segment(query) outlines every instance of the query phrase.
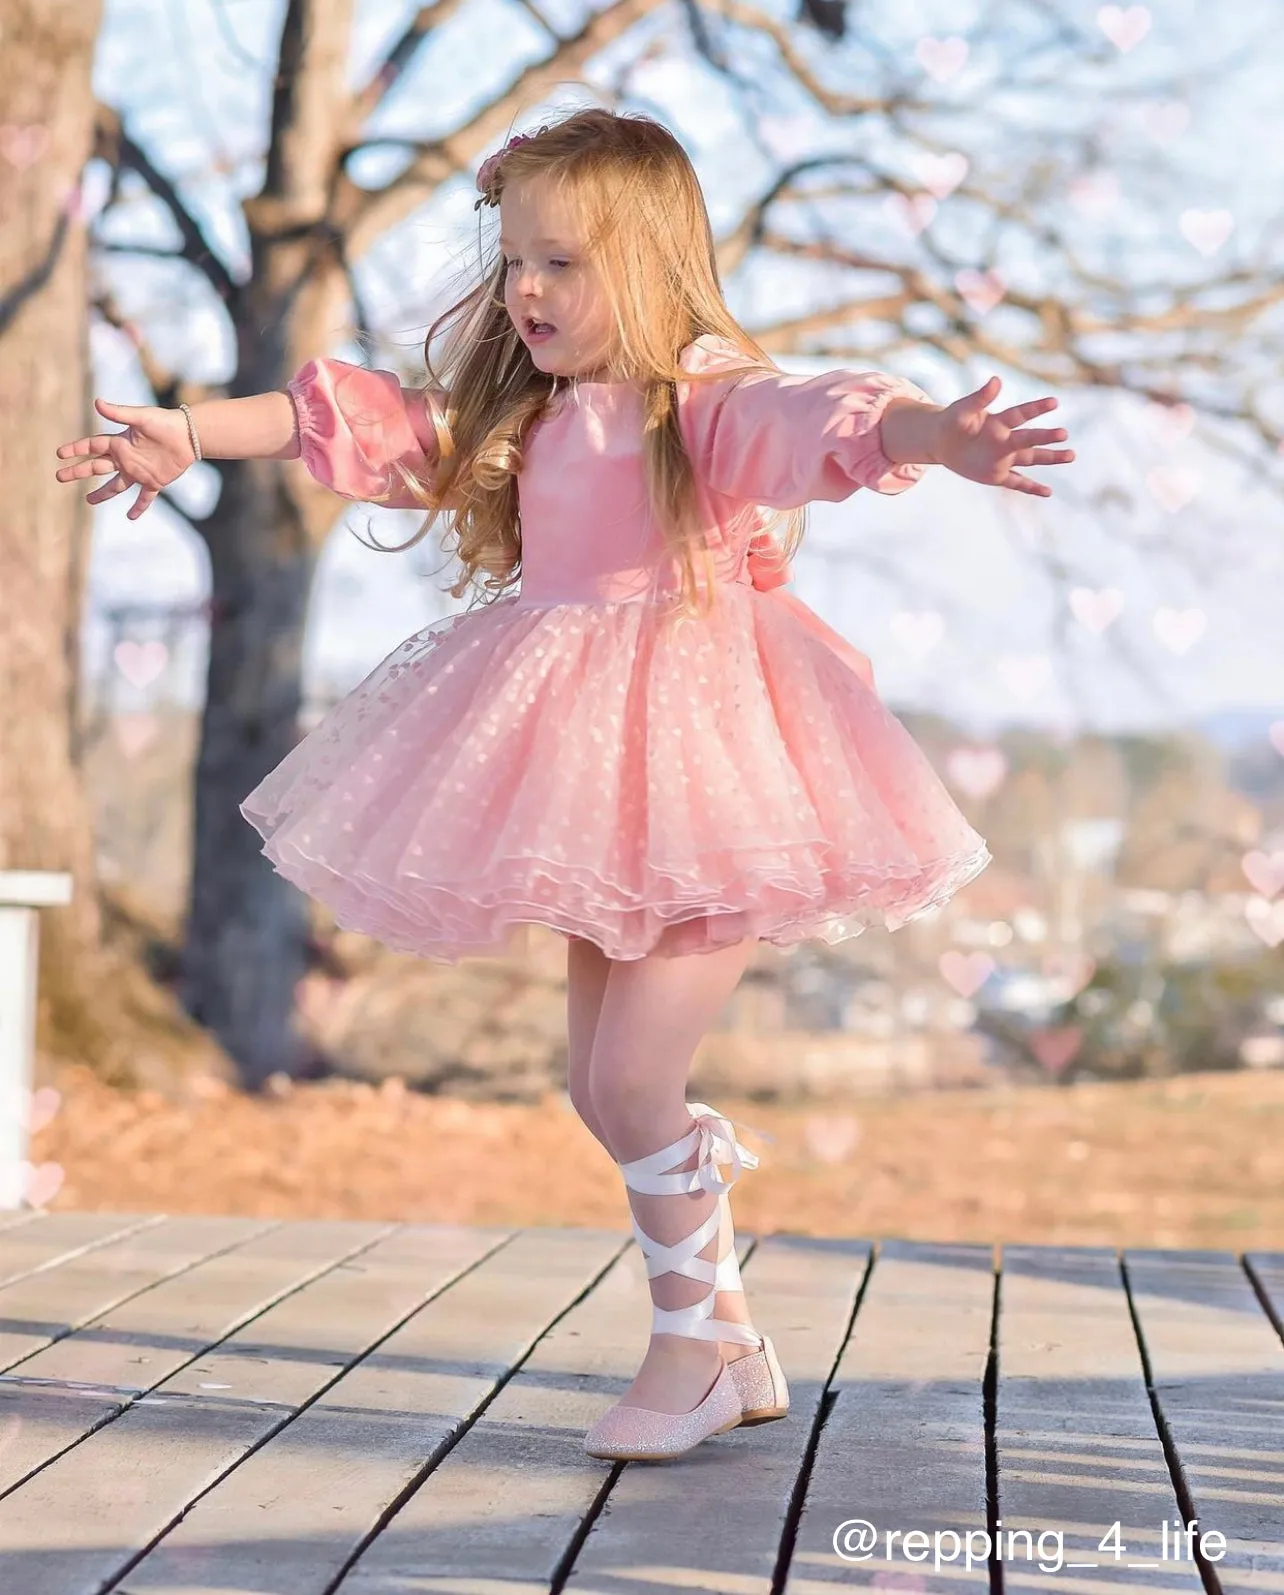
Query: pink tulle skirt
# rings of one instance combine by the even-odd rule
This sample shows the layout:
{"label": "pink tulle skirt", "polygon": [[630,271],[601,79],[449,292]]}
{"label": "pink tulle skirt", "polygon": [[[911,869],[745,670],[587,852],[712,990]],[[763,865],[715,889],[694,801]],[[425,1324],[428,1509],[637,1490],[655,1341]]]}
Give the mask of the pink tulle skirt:
{"label": "pink tulle skirt", "polygon": [[876,696],[866,663],[790,593],[719,582],[714,614],[693,619],[652,601],[525,604],[513,596],[434,622],[401,644],[317,724],[240,804],[276,871],[331,909],[338,923],[397,949],[445,962],[525,951],[532,922],[594,942],[612,959],[708,952],[751,936],[783,947],[811,939],[837,943],[873,924],[892,929],[944,902],[991,860],[986,844],[964,819],[915,741]]}

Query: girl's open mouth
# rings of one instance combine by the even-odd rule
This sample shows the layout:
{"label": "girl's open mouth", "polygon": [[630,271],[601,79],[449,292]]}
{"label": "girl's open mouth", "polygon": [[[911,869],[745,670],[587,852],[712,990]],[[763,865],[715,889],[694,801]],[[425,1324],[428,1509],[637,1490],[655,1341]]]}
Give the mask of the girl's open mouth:
{"label": "girl's open mouth", "polygon": [[528,342],[537,342],[545,340],[555,334],[556,328],[551,324],[528,316],[523,318],[523,328]]}

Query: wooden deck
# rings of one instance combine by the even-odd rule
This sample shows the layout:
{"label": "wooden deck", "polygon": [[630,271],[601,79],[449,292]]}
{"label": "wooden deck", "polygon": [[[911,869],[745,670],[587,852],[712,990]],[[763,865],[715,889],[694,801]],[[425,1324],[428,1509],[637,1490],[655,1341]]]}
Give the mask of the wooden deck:
{"label": "wooden deck", "polygon": [[[1167,1592],[1284,1591],[1284,1254],[1004,1247],[999,1268],[988,1246],[742,1237],[741,1260],[757,1319],[774,1337],[793,1390],[788,1420],[716,1437],[676,1463],[610,1465],[582,1454],[582,1432],[633,1376],[649,1318],[644,1273],[628,1235],[608,1232],[54,1212],[0,1218],[0,1591],[5,1595],[331,1595],[724,1592],[728,1595],[808,1595],[873,1584],[892,1589],[1096,1592],[1117,1584]],[[859,1562],[836,1554],[835,1529],[856,1518],[876,1526],[879,1552]],[[1207,1537],[1204,1563],[1176,1551],[1174,1524],[1194,1519]],[[987,1557],[983,1537],[1002,1521],[1002,1558]]]}

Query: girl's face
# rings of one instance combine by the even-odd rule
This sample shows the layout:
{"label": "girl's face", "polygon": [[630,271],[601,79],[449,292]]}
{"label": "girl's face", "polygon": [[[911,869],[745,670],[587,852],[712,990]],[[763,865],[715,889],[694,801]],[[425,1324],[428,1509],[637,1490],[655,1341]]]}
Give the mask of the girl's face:
{"label": "girl's face", "polygon": [[507,311],[538,369],[551,374],[589,379],[604,368],[614,341],[614,324],[597,274],[577,240],[576,226],[567,205],[543,179],[535,177],[506,185],[500,199],[501,247],[505,263],[504,292]]}

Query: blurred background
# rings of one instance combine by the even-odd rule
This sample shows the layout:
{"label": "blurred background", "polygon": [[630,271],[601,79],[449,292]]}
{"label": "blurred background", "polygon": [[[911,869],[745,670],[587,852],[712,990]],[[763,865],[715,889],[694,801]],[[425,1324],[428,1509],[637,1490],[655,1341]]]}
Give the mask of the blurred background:
{"label": "blurred background", "polygon": [[773,1145],[742,1203],[749,1225],[931,1237],[1284,1246],[1284,332],[1280,16],[1274,0],[1247,0],[1214,20],[1191,0],[1104,8],[1077,0],[753,0],[437,0],[0,0],[0,474],[0,870],[69,870],[73,903],[43,911],[29,1199],[68,1206],[624,1222],[612,1170],[565,1100],[565,942],[537,932],[527,959],[432,965],[342,931],[271,870],[236,805],[307,727],[406,637],[455,607],[439,545],[381,555],[353,535],[403,542],[419,517],[337,501],[293,463],[204,462],[133,522],[130,492],[95,510],[53,477],[57,444],[95,429],[91,397],[165,404],[279,388],[308,357],[328,353],[423,380],[423,336],[498,220],[473,208],[475,168],[512,132],[590,102],[659,116],[686,144],[705,186],[730,308],[786,370],[881,366],[914,379],[944,404],[998,373],[1002,405],[1053,392],[1077,455],[1046,502],[933,472],[909,495],[813,506],[794,581],[800,596],[872,658],[881,695],[917,737],[996,859],[942,910],[900,931],[759,954],[696,1060],[690,1095],[746,1110]]}

